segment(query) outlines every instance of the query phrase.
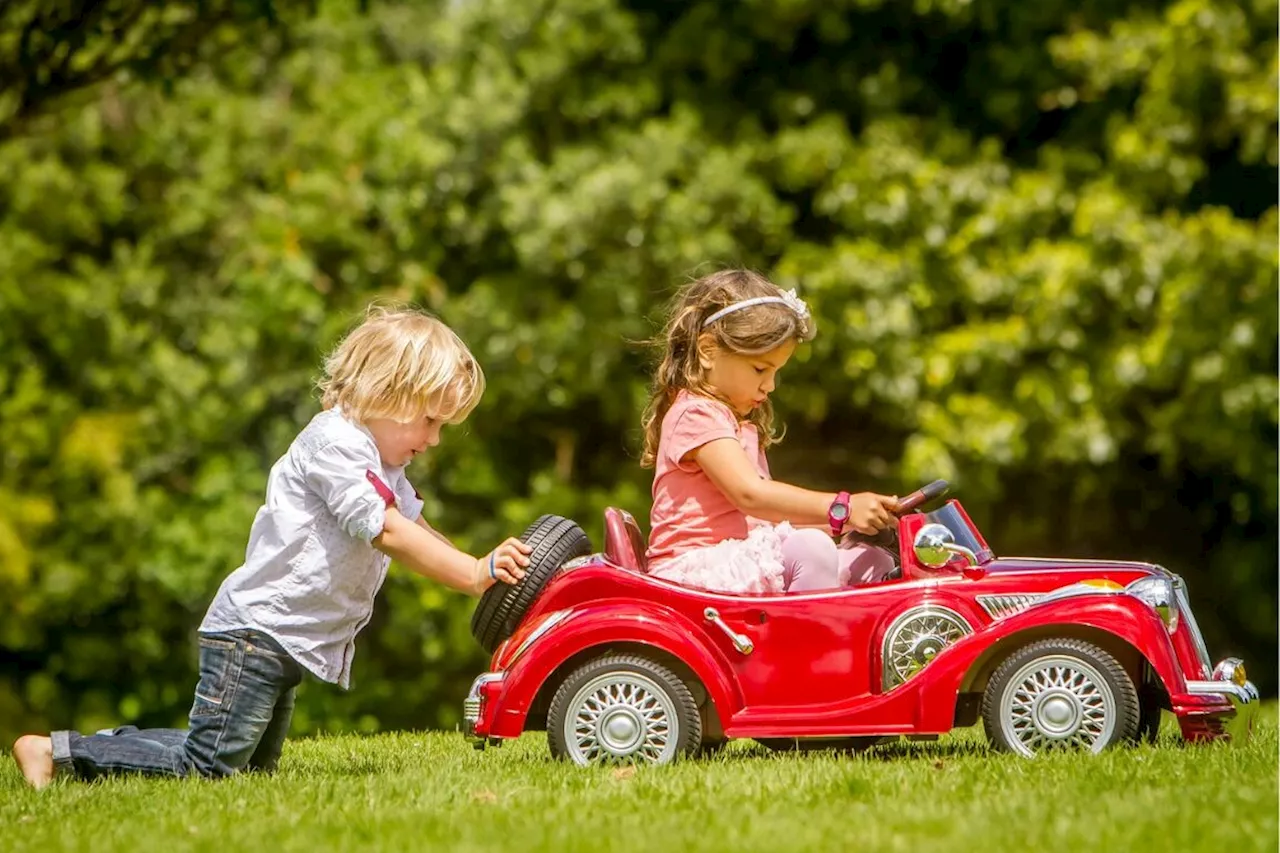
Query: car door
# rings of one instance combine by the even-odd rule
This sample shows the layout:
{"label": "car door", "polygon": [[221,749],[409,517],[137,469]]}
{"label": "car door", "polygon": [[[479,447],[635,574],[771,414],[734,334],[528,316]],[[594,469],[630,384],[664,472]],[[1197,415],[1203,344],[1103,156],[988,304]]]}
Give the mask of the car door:
{"label": "car door", "polygon": [[756,597],[734,597],[720,602],[717,613],[729,629],[751,640],[751,651],[745,655],[726,640],[728,655],[743,692],[745,708],[752,713],[811,715],[868,694],[878,682],[872,675],[874,656],[871,646],[873,632],[885,610],[895,601],[901,582],[891,582],[834,592]]}

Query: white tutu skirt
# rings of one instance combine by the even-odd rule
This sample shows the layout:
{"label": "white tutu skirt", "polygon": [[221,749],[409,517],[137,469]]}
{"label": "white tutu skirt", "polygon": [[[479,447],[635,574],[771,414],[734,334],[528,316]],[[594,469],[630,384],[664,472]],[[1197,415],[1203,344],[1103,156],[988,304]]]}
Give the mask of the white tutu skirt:
{"label": "white tutu skirt", "polygon": [[750,531],[746,539],[731,539],[709,546],[688,551],[649,569],[649,575],[685,586],[730,593],[780,593],[785,591],[785,569],[782,556],[782,542],[795,530],[788,522],[775,524],[760,524]]}

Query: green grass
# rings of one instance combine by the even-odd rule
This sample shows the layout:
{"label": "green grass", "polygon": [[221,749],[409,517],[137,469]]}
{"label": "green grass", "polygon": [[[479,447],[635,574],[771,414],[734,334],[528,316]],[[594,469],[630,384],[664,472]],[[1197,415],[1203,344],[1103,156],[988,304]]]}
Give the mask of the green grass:
{"label": "green grass", "polygon": [[531,734],[500,749],[476,753],[455,733],[408,733],[299,739],[289,742],[279,774],[214,782],[121,778],[90,784],[60,781],[40,793],[26,788],[12,761],[0,761],[0,851],[207,851],[438,850],[568,851],[803,850],[1001,851],[1275,851],[1277,847],[1277,708],[1271,703],[1260,712],[1260,729],[1251,742],[1239,747],[1182,745],[1167,714],[1158,744],[1111,751],[1100,756],[1064,755],[1029,761],[990,752],[979,729],[961,731],[933,743],[883,745],[864,755],[775,755],[750,742],[735,743],[718,756],[663,768],[583,769],[551,762],[542,736]]}

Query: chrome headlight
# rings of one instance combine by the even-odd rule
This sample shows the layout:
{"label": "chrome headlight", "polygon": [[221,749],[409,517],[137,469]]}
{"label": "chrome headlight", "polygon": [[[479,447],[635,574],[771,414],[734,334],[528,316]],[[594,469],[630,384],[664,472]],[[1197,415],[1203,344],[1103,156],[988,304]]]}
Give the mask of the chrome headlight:
{"label": "chrome headlight", "polygon": [[1239,658],[1232,657],[1225,659],[1218,663],[1212,674],[1212,679],[1218,681],[1226,681],[1242,687],[1247,683],[1247,675],[1243,661]]}
{"label": "chrome headlight", "polygon": [[1179,617],[1179,606],[1171,581],[1164,576],[1149,576],[1130,583],[1126,588],[1126,592],[1154,608],[1171,634],[1177,629]]}

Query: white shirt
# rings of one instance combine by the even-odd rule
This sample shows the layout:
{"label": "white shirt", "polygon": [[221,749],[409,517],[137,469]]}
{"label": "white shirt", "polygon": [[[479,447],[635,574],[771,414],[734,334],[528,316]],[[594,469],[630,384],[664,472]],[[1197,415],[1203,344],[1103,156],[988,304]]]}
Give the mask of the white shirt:
{"label": "white shirt", "polygon": [[387,508],[393,504],[409,521],[416,521],[424,504],[404,476],[404,468],[383,467],[373,436],[333,408],[315,416],[270,470],[265,503],[257,512],[249,536],[245,562],[223,581],[199,629],[205,633],[247,628],[260,630],[277,640],[299,664],[323,680],[348,688],[355,636],[371,617],[374,598],[384,580],[390,559],[370,544],[383,530]]}

